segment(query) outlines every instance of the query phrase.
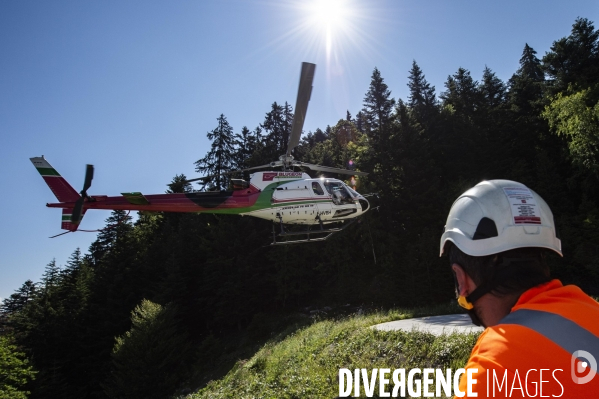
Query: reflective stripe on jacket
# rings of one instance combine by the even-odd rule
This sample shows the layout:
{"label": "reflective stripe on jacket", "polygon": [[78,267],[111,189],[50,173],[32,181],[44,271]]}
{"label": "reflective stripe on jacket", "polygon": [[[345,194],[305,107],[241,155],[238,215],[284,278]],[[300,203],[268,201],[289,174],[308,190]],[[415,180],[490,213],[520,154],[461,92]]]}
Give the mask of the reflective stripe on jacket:
{"label": "reflective stripe on jacket", "polygon": [[[478,369],[473,378],[477,380],[473,387],[479,398],[496,397],[526,398],[531,397],[557,397],[566,398],[599,397],[599,377],[596,373],[599,359],[599,304],[575,286],[563,286],[558,279],[523,292],[509,315],[502,319],[499,324],[488,328],[482,333],[472,351],[466,369]],[[467,382],[465,377],[460,380],[460,390],[466,392]]]}

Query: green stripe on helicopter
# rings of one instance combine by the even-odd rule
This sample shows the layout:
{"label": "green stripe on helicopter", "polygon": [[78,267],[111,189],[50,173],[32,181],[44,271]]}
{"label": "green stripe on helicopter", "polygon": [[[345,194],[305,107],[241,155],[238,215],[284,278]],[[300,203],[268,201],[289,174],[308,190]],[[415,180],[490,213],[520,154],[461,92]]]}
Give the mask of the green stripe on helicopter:
{"label": "green stripe on helicopter", "polygon": [[37,167],[39,168],[36,168],[40,174],[40,175],[45,176],[56,176],[60,177],[61,176],[55,169],[51,168]]}

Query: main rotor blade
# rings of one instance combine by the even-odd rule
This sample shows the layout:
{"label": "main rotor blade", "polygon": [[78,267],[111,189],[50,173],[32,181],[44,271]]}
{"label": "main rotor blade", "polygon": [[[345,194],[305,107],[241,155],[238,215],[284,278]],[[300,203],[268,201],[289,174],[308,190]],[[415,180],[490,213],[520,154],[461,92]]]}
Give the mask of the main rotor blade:
{"label": "main rotor blade", "polygon": [[291,155],[291,151],[298,145],[302,131],[309,101],[311,96],[313,79],[316,65],[311,63],[304,62],[302,65],[298,93],[294,113],[294,119],[286,153],[287,157]]}
{"label": "main rotor blade", "polygon": [[87,164],[85,177],[83,189],[81,193],[86,193],[89,188],[90,188],[92,181],[94,173],[94,166],[89,164]]}
{"label": "main rotor blade", "polygon": [[301,162],[297,162],[293,165],[305,167],[315,171],[320,171],[334,173],[350,175],[359,176],[366,176],[369,174],[365,172],[353,171],[351,170],[332,167],[318,165],[305,163]]}
{"label": "main rotor blade", "polygon": [[266,168],[271,167],[278,166],[280,165],[272,165],[276,162],[273,162],[273,163],[260,166],[252,167],[239,170],[237,170],[216,174],[201,177],[187,180],[182,183],[188,183],[203,180],[205,180],[219,176],[225,176],[237,173],[258,169]]}

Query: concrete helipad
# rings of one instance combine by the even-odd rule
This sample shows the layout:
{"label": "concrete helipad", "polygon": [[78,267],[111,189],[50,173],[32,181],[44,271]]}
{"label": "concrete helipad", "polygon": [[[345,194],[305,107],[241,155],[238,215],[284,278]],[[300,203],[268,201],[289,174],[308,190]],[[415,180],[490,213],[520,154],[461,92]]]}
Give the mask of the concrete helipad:
{"label": "concrete helipad", "polygon": [[433,316],[400,320],[373,325],[372,328],[383,331],[401,330],[408,331],[418,330],[419,331],[425,331],[436,335],[447,334],[454,332],[463,333],[482,332],[485,328],[473,325],[470,318],[467,314],[454,314],[450,315]]}

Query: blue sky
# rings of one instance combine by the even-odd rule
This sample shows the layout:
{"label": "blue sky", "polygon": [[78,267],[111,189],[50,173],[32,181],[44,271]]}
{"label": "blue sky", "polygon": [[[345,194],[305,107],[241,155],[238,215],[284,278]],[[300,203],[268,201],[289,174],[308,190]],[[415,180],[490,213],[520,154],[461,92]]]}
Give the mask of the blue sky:
{"label": "blue sky", "polygon": [[[82,185],[86,163],[95,164],[95,178],[89,193],[115,195],[126,190],[160,194],[176,174],[195,176],[193,162],[205,155],[210,144],[205,134],[216,127],[216,119],[222,112],[237,133],[244,125],[252,129],[262,122],[273,101],[294,103],[302,60],[317,63],[313,93],[305,124],[305,132],[335,124],[349,110],[354,116],[361,108],[373,69],[377,66],[395,98],[407,99],[407,76],[415,59],[439,95],[447,78],[463,66],[479,80],[486,65],[505,81],[514,73],[526,42],[542,57],[555,40],[568,35],[576,17],[585,17],[599,25],[599,3],[595,0],[538,0],[493,2],[433,0],[336,0],[333,13],[327,14],[309,0],[223,0],[183,1],[6,1],[0,2],[0,187],[0,298],[6,298],[28,278],[38,282],[46,264],[54,259],[62,266],[78,246],[85,253],[96,234],[80,232],[51,239],[47,237],[60,233],[60,211],[44,207],[55,199],[28,159],[42,154],[79,191]],[[88,212],[81,228],[92,229],[103,227],[108,211]]]}

